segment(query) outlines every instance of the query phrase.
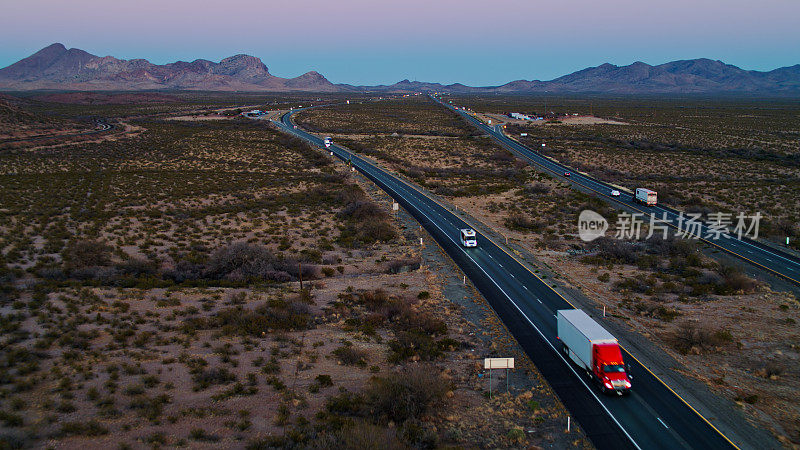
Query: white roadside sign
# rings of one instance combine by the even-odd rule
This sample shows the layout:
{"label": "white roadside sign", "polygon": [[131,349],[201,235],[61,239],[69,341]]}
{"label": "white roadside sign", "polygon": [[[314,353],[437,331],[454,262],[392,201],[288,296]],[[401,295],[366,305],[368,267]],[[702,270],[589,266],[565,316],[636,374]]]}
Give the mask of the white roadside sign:
{"label": "white roadside sign", "polygon": [[485,369],[514,369],[514,358],[484,358],[484,365]]}

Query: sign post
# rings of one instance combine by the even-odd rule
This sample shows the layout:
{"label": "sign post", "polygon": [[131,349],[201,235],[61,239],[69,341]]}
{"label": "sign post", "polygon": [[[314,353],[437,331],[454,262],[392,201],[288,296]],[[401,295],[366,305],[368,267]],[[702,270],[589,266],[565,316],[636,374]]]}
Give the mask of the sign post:
{"label": "sign post", "polygon": [[484,358],[484,368],[489,371],[489,397],[491,398],[492,394],[491,373],[492,369],[506,369],[506,387],[508,392],[508,369],[514,369],[514,358]]}

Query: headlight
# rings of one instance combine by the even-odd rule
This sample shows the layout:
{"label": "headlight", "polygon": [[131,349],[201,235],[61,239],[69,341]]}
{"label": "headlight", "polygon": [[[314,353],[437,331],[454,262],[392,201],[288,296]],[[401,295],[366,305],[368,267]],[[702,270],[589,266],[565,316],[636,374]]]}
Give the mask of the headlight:
{"label": "headlight", "polygon": [[630,388],[631,386],[631,385],[630,381],[625,380],[625,382],[624,383],[626,388]]}
{"label": "headlight", "polygon": [[609,389],[613,388],[611,383],[609,382],[611,381],[606,381],[604,384],[606,388],[610,388]]}

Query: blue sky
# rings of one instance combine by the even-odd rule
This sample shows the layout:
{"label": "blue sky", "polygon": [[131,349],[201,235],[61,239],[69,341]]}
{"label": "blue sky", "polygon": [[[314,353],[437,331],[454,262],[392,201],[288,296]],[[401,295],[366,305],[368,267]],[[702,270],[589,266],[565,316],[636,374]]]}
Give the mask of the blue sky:
{"label": "blue sky", "polygon": [[548,2],[529,0],[408,0],[402,3],[361,0],[313,0],[279,3],[251,0],[232,2],[198,2],[194,0],[148,0],[104,2],[97,0],[31,0],[6,4],[0,17],[0,66],[4,67],[55,41],[102,56],[110,55],[122,58],[144,58],[156,63],[203,58],[216,61],[232,54],[245,53],[260,57],[274,75],[291,77],[315,69],[334,82],[359,84],[385,84],[405,79],[476,85],[500,84],[517,79],[547,79],[606,62],[622,65],[640,60],[651,64],[701,57],[722,60],[746,69],[767,70],[800,63],[800,0],[763,0],[759,2],[738,0],[680,0],[657,2],[627,0]]}

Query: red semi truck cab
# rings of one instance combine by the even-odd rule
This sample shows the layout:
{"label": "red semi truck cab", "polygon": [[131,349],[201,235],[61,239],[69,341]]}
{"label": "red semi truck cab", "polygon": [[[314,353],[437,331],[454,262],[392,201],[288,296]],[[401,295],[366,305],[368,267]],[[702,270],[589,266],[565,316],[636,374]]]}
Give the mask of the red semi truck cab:
{"label": "red semi truck cab", "polygon": [[593,364],[592,371],[594,376],[600,385],[603,392],[610,392],[615,391],[619,393],[625,393],[631,388],[631,384],[621,352],[618,344],[614,343],[602,343],[593,345]]}
{"label": "red semi truck cab", "polygon": [[616,393],[620,395],[628,393],[632,385],[617,339],[596,322],[583,311],[578,309],[557,311],[557,318],[558,338],[562,344],[562,349],[569,358],[591,375],[593,379],[604,393]]}

